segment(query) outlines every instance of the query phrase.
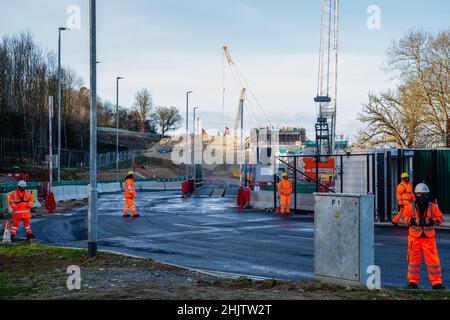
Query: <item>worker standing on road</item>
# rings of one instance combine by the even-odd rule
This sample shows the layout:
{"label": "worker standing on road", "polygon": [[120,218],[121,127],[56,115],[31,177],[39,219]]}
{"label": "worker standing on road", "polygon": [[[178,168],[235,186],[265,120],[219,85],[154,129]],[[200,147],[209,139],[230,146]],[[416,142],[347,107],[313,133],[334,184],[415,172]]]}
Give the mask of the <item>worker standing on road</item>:
{"label": "worker standing on road", "polygon": [[418,289],[420,277],[420,267],[423,253],[427,267],[430,281],[434,290],[446,290],[442,283],[442,274],[435,236],[434,226],[438,226],[442,224],[444,219],[442,213],[436,204],[431,201],[430,196],[430,191],[427,185],[422,183],[417,185],[415,190],[417,203],[410,206],[405,206],[403,213],[402,222],[409,226],[408,247],[408,260],[409,264],[408,271],[408,278],[409,282],[406,289]]}
{"label": "worker standing on road", "polygon": [[31,239],[35,238],[32,232],[31,227],[31,209],[33,205],[33,195],[26,189],[27,185],[25,181],[19,181],[17,190],[10,194],[9,203],[13,211],[12,216],[13,221],[13,225],[11,231],[11,238],[12,242],[15,242],[18,229],[22,220],[26,230],[27,236],[27,240],[31,242]]}
{"label": "worker standing on road", "polygon": [[404,211],[406,207],[412,207],[416,200],[414,195],[413,190],[412,184],[410,180],[410,175],[407,173],[403,173],[401,176],[402,181],[397,188],[397,198],[399,209],[397,216],[393,218],[392,222],[395,226],[401,221]]}
{"label": "worker standing on road", "polygon": [[130,210],[134,218],[141,216],[137,213],[137,212],[134,201],[136,197],[136,192],[134,180],[134,171],[129,171],[125,181],[124,189],[125,201],[124,217],[126,218],[130,217],[129,211],[130,213]]}
{"label": "worker standing on road", "polygon": [[278,183],[278,192],[280,193],[281,199],[281,214],[290,214],[291,202],[291,194],[293,191],[293,187],[291,183],[288,178],[289,178],[287,173],[283,173],[282,177],[284,178]]}

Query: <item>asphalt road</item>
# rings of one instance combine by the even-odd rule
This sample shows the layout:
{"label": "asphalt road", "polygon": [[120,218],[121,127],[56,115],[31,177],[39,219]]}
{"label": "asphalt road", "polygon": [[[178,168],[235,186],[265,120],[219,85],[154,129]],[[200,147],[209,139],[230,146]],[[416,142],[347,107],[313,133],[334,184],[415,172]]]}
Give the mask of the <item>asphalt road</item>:
{"label": "asphalt road", "polygon": [[[137,209],[143,216],[138,219],[124,219],[121,215],[123,204],[122,195],[104,195],[100,198],[99,209],[99,245],[101,249],[124,253],[158,260],[164,262],[197,269],[251,276],[293,280],[313,278],[314,238],[313,219],[299,216],[287,218],[274,214],[259,212],[241,212],[235,208],[234,199],[210,198],[182,199],[177,192],[138,193]],[[407,257],[406,230],[389,227],[376,227],[376,237],[375,244],[376,264],[381,267],[383,287],[400,287],[406,284]],[[82,208],[69,216],[57,216],[33,220],[32,226],[35,234],[42,243],[61,246],[86,247],[87,231],[87,208]],[[450,231],[439,231],[438,242],[446,284],[450,285]],[[425,267],[422,267],[422,287],[429,288]]]}

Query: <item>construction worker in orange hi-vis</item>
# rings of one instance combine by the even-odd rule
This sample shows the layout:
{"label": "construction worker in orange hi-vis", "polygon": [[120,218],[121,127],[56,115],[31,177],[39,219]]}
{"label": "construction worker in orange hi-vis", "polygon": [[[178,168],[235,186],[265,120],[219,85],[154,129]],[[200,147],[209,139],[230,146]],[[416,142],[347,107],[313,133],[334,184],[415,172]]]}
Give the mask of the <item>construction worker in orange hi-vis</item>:
{"label": "construction worker in orange hi-vis", "polygon": [[431,201],[430,195],[430,191],[427,185],[421,183],[415,187],[416,203],[411,206],[405,206],[403,211],[402,222],[409,226],[408,247],[408,260],[409,264],[408,271],[408,278],[409,282],[406,289],[418,289],[420,277],[420,267],[422,259],[422,251],[426,262],[430,282],[434,290],[446,290],[442,283],[442,273],[435,236],[435,231],[434,227],[442,224],[444,219],[442,213],[436,204]]}
{"label": "construction worker in orange hi-vis", "polygon": [[31,209],[33,206],[33,194],[26,190],[27,185],[25,181],[19,181],[17,190],[10,194],[9,204],[13,211],[12,215],[13,223],[11,230],[11,238],[12,242],[15,242],[18,229],[22,220],[26,230],[27,236],[27,240],[31,242],[31,239],[35,238],[32,232],[31,227]]}
{"label": "construction worker in orange hi-vis", "polygon": [[401,176],[402,181],[397,188],[397,198],[399,209],[398,214],[393,218],[392,223],[397,226],[401,220],[405,207],[412,207],[415,201],[415,196],[414,196],[412,184],[410,180],[410,175],[407,173],[403,173]]}
{"label": "construction worker in orange hi-vis", "polygon": [[282,178],[283,178],[278,184],[278,192],[280,193],[281,203],[281,208],[280,210],[281,214],[290,214],[291,202],[291,195],[293,191],[293,187],[290,181],[287,173],[283,173]]}
{"label": "construction worker in orange hi-vis", "polygon": [[130,212],[131,211],[133,217],[135,218],[140,217],[140,216],[137,212],[134,201],[136,197],[136,192],[134,180],[134,171],[129,171],[125,181],[124,189],[125,201],[124,217],[126,218],[130,217],[129,211]]}

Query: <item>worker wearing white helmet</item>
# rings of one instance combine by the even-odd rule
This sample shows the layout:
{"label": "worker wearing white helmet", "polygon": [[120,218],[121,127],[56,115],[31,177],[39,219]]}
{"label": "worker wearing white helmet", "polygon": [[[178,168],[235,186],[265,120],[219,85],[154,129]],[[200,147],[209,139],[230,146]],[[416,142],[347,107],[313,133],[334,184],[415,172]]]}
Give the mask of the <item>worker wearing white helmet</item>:
{"label": "worker wearing white helmet", "polygon": [[11,239],[14,243],[16,236],[17,232],[22,220],[26,230],[27,236],[27,240],[31,240],[34,236],[31,229],[31,209],[33,205],[33,194],[26,190],[27,186],[26,182],[22,180],[18,184],[16,191],[12,192],[9,199],[9,204],[13,211],[12,216],[13,221],[13,225],[11,231]]}
{"label": "worker wearing white helmet", "polygon": [[423,183],[419,183],[415,189],[415,193],[416,203],[411,206],[406,206],[403,213],[402,222],[409,226],[408,247],[408,258],[409,262],[408,273],[408,278],[409,282],[407,286],[408,289],[417,289],[420,281],[420,267],[422,259],[422,251],[425,258],[430,281],[434,290],[446,290],[442,283],[442,272],[435,236],[435,226],[441,225],[444,219],[442,213],[436,204],[431,201],[429,187]]}

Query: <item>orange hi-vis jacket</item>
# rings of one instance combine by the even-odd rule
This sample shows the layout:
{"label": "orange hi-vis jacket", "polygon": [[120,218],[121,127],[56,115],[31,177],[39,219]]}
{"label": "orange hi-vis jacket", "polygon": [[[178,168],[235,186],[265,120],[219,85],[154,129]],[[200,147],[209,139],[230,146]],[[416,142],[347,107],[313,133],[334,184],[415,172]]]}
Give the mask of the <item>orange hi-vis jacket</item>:
{"label": "orange hi-vis jacket", "polygon": [[135,185],[133,179],[127,179],[125,182],[124,191],[125,189],[124,195],[125,193],[125,198],[129,198],[134,199],[136,196],[136,192]]}
{"label": "orange hi-vis jacket", "polygon": [[[419,209],[417,205],[405,207],[402,219],[403,223],[409,226],[409,236],[416,238],[420,237],[424,234],[429,238],[435,237],[435,230],[434,226],[426,227],[428,226],[419,226],[420,222],[420,214]],[[442,224],[444,220],[443,214],[435,203],[429,203],[429,207],[424,218],[427,219],[432,219],[435,221],[435,225],[438,226]],[[416,226],[413,226],[411,223],[412,218],[416,218]]]}
{"label": "orange hi-vis jacket", "polygon": [[403,181],[398,185],[397,190],[397,200],[399,205],[401,206],[405,206],[412,205],[412,203],[416,200],[414,195],[412,186],[411,182],[409,183],[405,183],[407,182]]}
{"label": "orange hi-vis jacket", "polygon": [[288,179],[283,179],[279,182],[278,187],[278,192],[283,196],[290,196],[293,191],[293,187],[291,183]]}
{"label": "orange hi-vis jacket", "polygon": [[22,193],[19,189],[11,193],[9,200],[9,204],[13,210],[13,218],[18,219],[27,219],[31,218],[31,210],[33,202],[33,197],[30,192],[26,190]]}

